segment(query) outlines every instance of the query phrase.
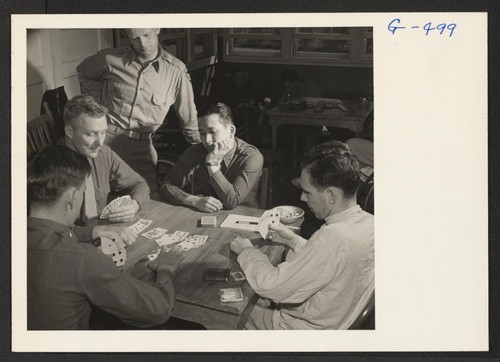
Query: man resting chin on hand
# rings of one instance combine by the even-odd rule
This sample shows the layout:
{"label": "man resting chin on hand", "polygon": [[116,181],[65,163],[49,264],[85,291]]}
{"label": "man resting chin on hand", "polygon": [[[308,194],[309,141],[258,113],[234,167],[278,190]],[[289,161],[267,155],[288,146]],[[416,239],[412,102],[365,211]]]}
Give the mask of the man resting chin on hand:
{"label": "man resting chin on hand", "polygon": [[222,102],[205,107],[198,112],[198,119],[201,143],[192,146],[183,153],[178,162],[168,174],[160,188],[160,195],[168,202],[172,204],[189,206],[204,212],[216,212],[222,209],[232,209],[241,204],[257,207],[257,191],[259,180],[262,174],[263,157],[255,147],[235,137],[236,128],[233,121],[230,108]]}

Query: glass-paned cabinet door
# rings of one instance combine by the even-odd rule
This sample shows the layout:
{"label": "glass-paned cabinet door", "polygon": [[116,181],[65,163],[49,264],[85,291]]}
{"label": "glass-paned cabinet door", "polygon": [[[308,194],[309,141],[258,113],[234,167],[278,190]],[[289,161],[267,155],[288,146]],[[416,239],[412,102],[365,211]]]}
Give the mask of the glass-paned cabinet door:
{"label": "glass-paned cabinet door", "polygon": [[348,60],[351,56],[352,42],[352,36],[349,27],[320,27],[316,28],[296,28],[293,34],[293,46],[292,57],[297,58],[324,58]]}
{"label": "glass-paned cabinet door", "polygon": [[227,48],[227,55],[235,55],[265,57],[280,57],[282,52],[282,40],[280,34],[281,32],[279,28],[231,28],[227,37],[228,40],[226,44]]}

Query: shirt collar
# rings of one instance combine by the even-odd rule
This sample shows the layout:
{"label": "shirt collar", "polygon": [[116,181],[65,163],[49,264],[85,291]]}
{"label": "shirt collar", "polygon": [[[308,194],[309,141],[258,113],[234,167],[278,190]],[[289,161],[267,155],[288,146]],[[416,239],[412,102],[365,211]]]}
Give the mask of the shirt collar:
{"label": "shirt collar", "polygon": [[71,239],[77,241],[75,236],[69,227],[53,220],[33,217],[27,217],[27,226],[29,229],[33,229],[53,232],[67,239]]}
{"label": "shirt collar", "polygon": [[348,219],[358,214],[361,210],[360,205],[356,205],[343,211],[339,213],[326,217],[325,220],[326,224],[331,224],[336,223],[347,220]]}
{"label": "shirt collar", "polygon": [[[165,52],[163,48],[160,46],[158,46],[158,51],[157,56],[147,65],[153,67],[158,74],[159,71],[159,59],[162,58],[164,52]],[[128,54],[127,65],[131,65],[134,60],[141,64],[143,64],[142,63],[136,55],[136,53],[132,46],[128,46],[130,50]]]}

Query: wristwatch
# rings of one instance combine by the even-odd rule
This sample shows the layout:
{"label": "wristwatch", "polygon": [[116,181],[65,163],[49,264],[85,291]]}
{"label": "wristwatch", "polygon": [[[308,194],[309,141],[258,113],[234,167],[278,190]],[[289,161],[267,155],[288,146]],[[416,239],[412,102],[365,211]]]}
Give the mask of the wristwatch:
{"label": "wristwatch", "polygon": [[206,161],[205,164],[205,166],[219,166],[220,164],[220,162],[218,161]]}

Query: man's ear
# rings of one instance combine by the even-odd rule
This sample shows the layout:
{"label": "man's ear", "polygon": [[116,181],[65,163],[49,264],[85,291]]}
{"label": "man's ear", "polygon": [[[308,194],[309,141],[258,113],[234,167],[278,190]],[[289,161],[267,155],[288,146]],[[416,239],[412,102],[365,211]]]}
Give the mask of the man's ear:
{"label": "man's ear", "polygon": [[65,125],[64,130],[65,134],[68,138],[72,139],[73,135],[73,130],[71,126],[67,125]]}
{"label": "man's ear", "polygon": [[326,190],[328,197],[328,201],[330,204],[334,204],[336,200],[338,195],[337,194],[337,190],[331,187],[330,187]]}
{"label": "man's ear", "polygon": [[235,136],[236,130],[236,129],[235,125],[230,125],[230,134],[233,138]]}

